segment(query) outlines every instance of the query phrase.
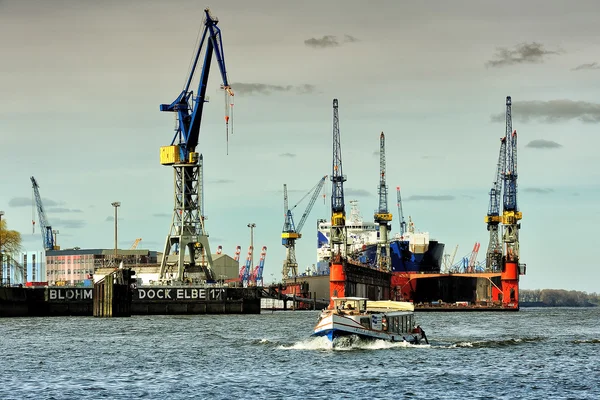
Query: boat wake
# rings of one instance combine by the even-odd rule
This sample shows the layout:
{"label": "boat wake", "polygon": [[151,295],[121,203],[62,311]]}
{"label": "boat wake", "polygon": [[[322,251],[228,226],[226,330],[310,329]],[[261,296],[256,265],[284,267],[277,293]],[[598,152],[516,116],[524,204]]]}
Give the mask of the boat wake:
{"label": "boat wake", "polygon": [[406,342],[391,342],[383,340],[363,340],[356,336],[348,336],[335,339],[335,347],[332,348],[331,344],[327,338],[323,337],[316,337],[304,340],[288,345],[280,345],[277,349],[286,350],[313,350],[342,351],[365,350],[380,350],[398,348],[428,348],[432,345],[424,344],[417,345]]}
{"label": "boat wake", "polygon": [[544,340],[544,338],[538,337],[533,337],[529,338],[523,338],[496,340],[469,341],[463,341],[455,343],[450,344],[447,348],[492,348],[505,347],[524,344],[529,343],[538,342]]}

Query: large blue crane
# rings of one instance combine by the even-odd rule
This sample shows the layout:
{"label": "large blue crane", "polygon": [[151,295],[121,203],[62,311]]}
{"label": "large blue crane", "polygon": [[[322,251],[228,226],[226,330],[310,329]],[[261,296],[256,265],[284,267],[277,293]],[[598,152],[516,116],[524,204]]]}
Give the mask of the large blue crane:
{"label": "large blue crane", "polygon": [[503,177],[506,163],[506,148],[507,138],[505,135],[501,140],[500,148],[495,177],[493,185],[489,193],[490,197],[489,202],[488,212],[485,219],[490,236],[486,257],[486,270],[496,272],[501,268],[502,250],[502,244],[499,235],[499,225],[502,221],[502,217],[500,213],[500,207],[502,192]]}
{"label": "large blue crane", "polygon": [[338,108],[338,100],[334,98],[333,103],[333,165],[331,179],[332,183],[331,206],[332,215],[331,226],[331,233],[330,237],[332,254],[334,254],[336,247],[339,255],[342,247],[345,255],[346,233],[346,229],[345,224],[346,220],[344,198],[343,182],[347,179],[343,174],[342,167],[341,140],[340,135]]}
{"label": "large blue crane", "polygon": [[386,183],[385,137],[383,131],[380,135],[380,180],[378,189],[379,201],[378,208],[374,214],[374,220],[379,226],[379,235],[377,249],[377,263],[379,268],[383,270],[388,270],[390,267],[388,245],[388,232],[391,228],[390,223],[392,220],[392,215],[388,210],[388,189]]}
{"label": "large blue crane", "polygon": [[41,233],[43,241],[43,245],[45,250],[54,250],[58,248],[56,248],[52,228],[48,222],[43,206],[42,200],[39,191],[39,187],[35,178],[32,175],[30,178],[31,180],[34,194],[36,207],[38,212]]}
{"label": "large blue crane", "polygon": [[[284,261],[282,273],[284,279],[298,274],[297,268],[298,266],[295,254],[295,243],[297,239],[301,238],[301,231],[313,207],[320,192],[324,185],[327,175],[320,179],[318,183],[299,200],[297,204],[290,208],[288,206],[288,200],[287,187],[284,183],[283,189],[284,193],[284,205],[285,219],[282,231],[282,243],[286,249],[286,258]],[[310,194],[312,195],[306,208],[297,226],[294,223],[292,211]]]}
{"label": "large blue crane", "polygon": [[[202,168],[196,148],[198,144],[203,108],[206,101],[205,96],[213,52],[217,61],[222,76],[222,87],[227,95],[233,96],[233,92],[229,84],[226,69],[221,37],[221,31],[217,25],[219,19],[212,17],[207,7],[205,11],[204,29],[185,86],[177,98],[170,104],[160,104],[160,111],[177,112],[177,124],[174,136],[170,146],[161,147],[160,157],[162,165],[173,165],[175,172],[175,203],[170,231],[167,237],[159,277],[160,281],[183,281],[185,277],[185,265],[192,267],[196,265],[196,260],[202,258],[201,266],[204,270],[207,281],[214,281],[214,274],[212,270],[212,258],[208,241],[208,235],[204,226],[202,197],[203,193],[199,178]],[[201,54],[204,49],[204,59],[196,94],[190,88]],[[186,249],[189,253],[189,260],[185,257]],[[228,114],[224,118],[228,123]]]}

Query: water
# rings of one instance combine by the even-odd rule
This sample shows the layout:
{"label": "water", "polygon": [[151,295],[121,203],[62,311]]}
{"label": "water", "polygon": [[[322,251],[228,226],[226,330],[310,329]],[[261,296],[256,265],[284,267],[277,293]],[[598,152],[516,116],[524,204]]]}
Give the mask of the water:
{"label": "water", "polygon": [[103,399],[155,398],[166,399],[373,399],[589,399],[600,399],[600,309],[523,309],[517,313],[423,313],[416,315],[431,344],[415,346],[401,343],[360,342],[335,350],[326,349],[322,340],[309,337],[319,312],[266,312],[262,315],[240,316],[235,315],[134,317],[125,319],[67,318],[30,318],[0,319],[0,369],[2,376],[0,399],[76,399],[80,398]]}

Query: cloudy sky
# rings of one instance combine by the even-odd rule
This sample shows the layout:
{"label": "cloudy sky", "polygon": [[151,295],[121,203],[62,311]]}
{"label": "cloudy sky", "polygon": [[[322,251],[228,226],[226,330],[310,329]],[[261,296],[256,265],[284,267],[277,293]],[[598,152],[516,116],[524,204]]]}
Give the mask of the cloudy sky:
{"label": "cloudy sky", "polygon": [[[364,219],[371,219],[377,203],[379,133],[386,134],[390,210],[396,215],[395,186],[402,186],[405,215],[411,215],[417,227],[445,243],[448,252],[459,246],[457,257],[469,254],[475,242],[481,242],[482,257],[489,238],[484,222],[504,122],[505,96],[512,95],[514,127],[518,132],[519,206],[522,212],[521,255],[528,268],[521,287],[599,291],[596,226],[600,223],[600,160],[598,156],[600,116],[600,10],[597,1],[451,1],[410,2],[390,1],[304,1],[300,2],[220,0],[210,8],[221,26],[227,67],[235,94],[234,130],[227,155],[221,78],[213,62],[198,149],[205,157],[205,204],[212,249],[221,244],[230,255],[239,244],[244,255],[251,239],[247,223],[256,222],[255,246],[268,245],[264,277],[279,277],[285,252],[280,237],[283,220],[282,184],[287,183],[292,204],[331,171],[332,99],[339,98],[339,108],[346,200],[359,199]],[[0,205],[10,228],[22,232],[25,247],[32,251],[43,249],[39,230],[32,234],[31,175],[37,179],[52,228],[58,229],[60,247],[111,248],[113,243],[112,201],[119,201],[119,245],[126,249],[140,236],[140,248],[163,249],[173,207],[173,171],[159,164],[159,146],[171,144],[174,115],[159,112],[159,104],[172,102],[182,89],[203,17],[203,4],[191,0],[151,1],[0,0]],[[316,262],[316,219],[330,216],[329,202],[317,201],[296,248],[301,269]]]}

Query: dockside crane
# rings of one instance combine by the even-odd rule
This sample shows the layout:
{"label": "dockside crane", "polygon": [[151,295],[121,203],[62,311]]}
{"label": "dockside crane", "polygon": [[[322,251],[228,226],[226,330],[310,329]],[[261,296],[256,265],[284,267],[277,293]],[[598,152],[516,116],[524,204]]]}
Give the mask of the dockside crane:
{"label": "dockside crane", "polygon": [[333,99],[333,165],[331,179],[332,183],[331,204],[331,210],[332,212],[330,241],[331,245],[332,258],[340,258],[342,254],[346,255],[346,244],[347,240],[346,233],[346,219],[344,197],[343,183],[347,178],[343,175],[342,166],[341,142],[339,122],[338,99]]}
{"label": "dockside crane", "polygon": [[504,171],[504,176],[503,213],[502,217],[503,231],[503,240],[505,248],[502,269],[503,297],[503,302],[508,303],[518,300],[518,280],[521,273],[521,267],[519,263],[519,236],[520,224],[519,222],[522,218],[522,213],[518,210],[517,197],[517,132],[512,127],[512,115],[511,111],[512,101],[510,96],[506,96],[506,165]]}
{"label": "dockside crane", "polygon": [[[40,229],[43,241],[43,245],[45,250],[60,250],[59,246],[56,246],[55,239],[52,228],[48,222],[39,191],[39,186],[35,178],[32,176],[30,177],[32,184],[35,201],[36,208],[37,208],[40,226]],[[35,220],[31,222],[35,225]]]}
{"label": "dockside crane", "polygon": [[500,148],[496,171],[495,180],[489,193],[490,197],[487,216],[485,218],[485,222],[490,235],[488,247],[486,255],[486,270],[496,272],[500,270],[502,261],[502,245],[499,234],[499,226],[502,221],[502,217],[500,213],[500,206],[501,202],[503,178],[506,165],[506,151],[507,135],[500,139],[501,141]]}
{"label": "dockside crane", "polygon": [[388,210],[388,189],[386,183],[385,137],[383,131],[380,135],[380,180],[378,189],[379,201],[378,208],[374,214],[374,220],[379,226],[379,238],[377,248],[377,262],[378,268],[385,271],[389,271],[390,267],[390,262],[388,240],[388,233],[391,228],[390,224],[392,220],[392,215]]}
{"label": "dockside crane", "polygon": [[[221,30],[217,25],[218,19],[212,16],[207,8],[205,10],[204,29],[184,88],[177,98],[170,104],[160,104],[160,111],[177,113],[177,123],[174,136],[170,146],[161,147],[160,158],[162,165],[172,165],[174,169],[175,189],[175,202],[170,230],[167,236],[160,269],[159,280],[163,282],[175,281],[182,282],[185,278],[186,266],[194,267],[201,254],[207,258],[206,264],[201,263],[208,282],[214,282],[213,264],[207,234],[204,225],[203,192],[199,179],[202,175],[200,160],[202,156],[195,150],[198,143],[204,104],[207,100],[205,95],[213,53],[220,69],[223,91],[232,99],[234,94],[228,81],[221,37]],[[204,50],[204,59],[196,94],[191,90],[190,86],[198,65],[200,55]],[[229,119],[226,112],[225,120],[227,124]],[[189,251],[189,262],[185,257]]]}
{"label": "dockside crane", "polygon": [[[286,250],[286,256],[283,265],[282,275],[284,279],[289,277],[298,275],[298,266],[295,253],[295,242],[302,237],[301,231],[324,185],[327,175],[326,175],[311,189],[291,208],[288,207],[288,200],[287,185],[283,184],[284,200],[284,205],[285,219],[282,231],[282,243]],[[293,215],[293,211],[308,195],[311,195],[309,202],[297,226],[294,224]]]}
{"label": "dockside crane", "polygon": [[400,231],[400,235],[403,236],[406,232],[406,222],[404,218],[403,211],[400,186],[396,186],[397,196],[397,203],[399,222]]}
{"label": "dockside crane", "polygon": [[259,263],[255,268],[252,274],[252,278],[251,279],[254,283],[257,287],[260,280],[260,286],[264,286],[263,275],[264,266],[267,248],[266,246],[263,246],[261,250],[260,256]]}

